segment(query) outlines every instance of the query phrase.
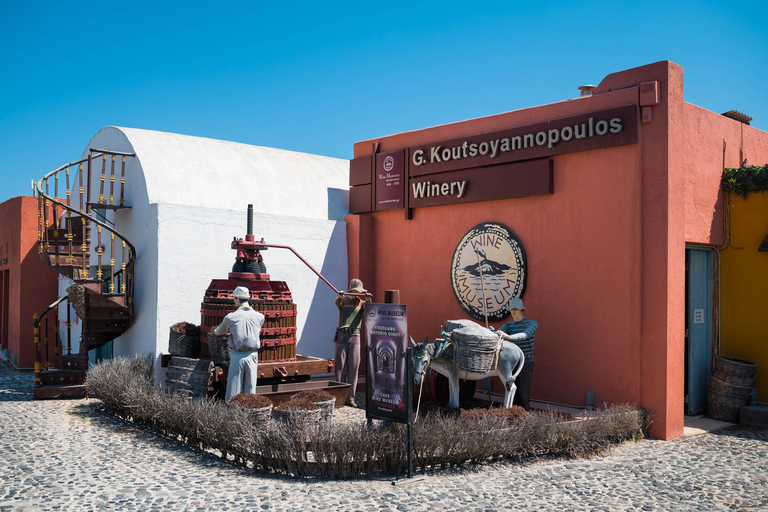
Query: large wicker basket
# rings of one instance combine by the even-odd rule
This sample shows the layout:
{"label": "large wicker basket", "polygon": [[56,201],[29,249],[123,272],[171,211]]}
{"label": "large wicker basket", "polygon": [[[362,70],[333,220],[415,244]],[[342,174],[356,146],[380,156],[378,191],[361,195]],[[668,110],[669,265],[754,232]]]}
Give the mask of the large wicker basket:
{"label": "large wicker basket", "polygon": [[167,369],[167,375],[168,379],[185,383],[193,387],[207,387],[210,381],[212,368],[212,363],[208,361],[208,368],[204,370],[198,370],[170,365]]}
{"label": "large wicker basket", "polygon": [[320,425],[324,428],[328,429],[331,427],[335,405],[336,399],[334,398],[329,400],[321,402],[314,402],[320,411]]}
{"label": "large wicker basket", "polygon": [[197,358],[200,350],[200,333],[198,326],[184,322],[171,326],[169,337],[169,353],[188,358]]}
{"label": "large wicker basket", "polygon": [[273,407],[271,404],[266,407],[261,408],[257,409],[244,409],[247,413],[252,422],[256,426],[262,426],[266,424],[270,419],[273,411]]}
{"label": "large wicker basket", "polygon": [[186,382],[169,379],[166,382],[166,387],[169,393],[180,396],[190,398],[198,398],[207,396],[207,386],[193,386]]}
{"label": "large wicker basket", "polygon": [[229,334],[223,335],[216,335],[211,333],[207,335],[207,341],[211,357],[214,363],[218,366],[228,366],[230,361],[231,354],[231,350],[229,346]]}
{"label": "large wicker basket", "polygon": [[454,361],[457,368],[464,371],[476,373],[487,373],[492,369],[496,356],[496,349],[492,349],[472,347],[467,347],[454,342],[455,349],[454,354]]}
{"label": "large wicker basket", "polygon": [[211,367],[211,361],[206,359],[197,359],[189,358],[178,356],[172,356],[171,359],[170,365],[176,367],[180,368],[184,368],[192,370],[203,371],[210,371]]}
{"label": "large wicker basket", "polygon": [[717,356],[714,361],[713,376],[714,376],[735,386],[751,388],[755,376],[756,368],[756,363],[733,357]]}
{"label": "large wicker basket", "polygon": [[291,410],[287,411],[275,408],[271,413],[276,422],[281,423],[290,428],[310,435],[316,432],[319,423],[321,419],[321,411],[319,408],[314,410]]}

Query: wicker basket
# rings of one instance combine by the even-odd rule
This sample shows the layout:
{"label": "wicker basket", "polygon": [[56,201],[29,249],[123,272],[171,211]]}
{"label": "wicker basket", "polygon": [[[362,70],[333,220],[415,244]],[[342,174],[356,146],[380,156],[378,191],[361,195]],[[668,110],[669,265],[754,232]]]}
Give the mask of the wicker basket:
{"label": "wicker basket", "polygon": [[454,361],[457,368],[464,371],[476,373],[487,373],[492,369],[496,356],[496,349],[479,348],[471,347],[466,347],[454,342],[455,346]]}
{"label": "wicker basket", "polygon": [[309,410],[283,410],[275,408],[272,413],[274,420],[296,431],[303,432],[308,435],[314,434],[317,430],[321,417],[321,409]]}
{"label": "wicker basket", "polygon": [[211,361],[204,359],[197,359],[189,358],[178,356],[172,356],[170,364],[175,367],[188,369],[200,371],[211,371]]}
{"label": "wicker basket", "polygon": [[229,335],[217,335],[210,333],[207,337],[207,341],[212,360],[217,366],[228,366],[230,361],[231,354],[231,350],[229,346]]}
{"label": "wicker basket", "polygon": [[211,377],[212,363],[209,362],[207,370],[196,370],[188,368],[178,367],[172,365],[167,367],[167,375],[168,379],[185,383],[192,387],[203,387],[207,388]]}
{"label": "wicker basket", "polygon": [[262,426],[266,424],[270,419],[272,414],[273,407],[272,403],[266,407],[261,408],[257,409],[243,409],[248,415],[252,422],[256,426]]}
{"label": "wicker basket", "polygon": [[740,407],[747,405],[748,399],[720,393],[714,390],[710,387],[708,390],[707,401],[707,415],[714,419],[734,423],[737,421],[739,414]]}
{"label": "wicker basket", "polygon": [[328,429],[331,427],[336,399],[335,398],[325,401],[317,402],[313,402],[320,412],[320,427]]}
{"label": "wicker basket", "polygon": [[714,361],[713,375],[723,381],[728,382],[736,386],[751,388],[755,376],[756,364],[752,362],[733,357],[717,356]]}
{"label": "wicker basket", "polygon": [[713,375],[709,378],[709,390],[725,396],[729,396],[738,399],[746,400],[750,397],[752,389],[751,387],[744,387],[730,382]]}
{"label": "wicker basket", "polygon": [[207,396],[207,386],[192,386],[185,382],[169,379],[166,382],[166,387],[169,393],[180,396],[190,398],[198,398]]}
{"label": "wicker basket", "polygon": [[197,358],[200,350],[200,342],[199,337],[190,336],[175,330],[171,327],[169,337],[169,352],[170,354],[188,358]]}

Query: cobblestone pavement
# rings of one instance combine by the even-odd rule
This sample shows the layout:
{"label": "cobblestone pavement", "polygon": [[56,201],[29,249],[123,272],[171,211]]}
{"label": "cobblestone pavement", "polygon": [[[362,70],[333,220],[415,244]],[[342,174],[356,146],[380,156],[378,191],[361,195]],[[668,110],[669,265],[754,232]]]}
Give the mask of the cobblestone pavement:
{"label": "cobblestone pavement", "polygon": [[32,376],[13,373],[0,361],[0,512],[61,510],[180,511],[238,510],[441,511],[539,510],[543,511],[710,510],[768,510],[768,430],[738,428],[667,442],[650,440],[624,443],[605,456],[573,460],[545,460],[524,464],[502,462],[473,468],[429,473],[423,481],[393,487],[390,480],[333,481],[320,479],[300,480],[249,472],[229,462],[98,412],[98,400],[32,401]]}

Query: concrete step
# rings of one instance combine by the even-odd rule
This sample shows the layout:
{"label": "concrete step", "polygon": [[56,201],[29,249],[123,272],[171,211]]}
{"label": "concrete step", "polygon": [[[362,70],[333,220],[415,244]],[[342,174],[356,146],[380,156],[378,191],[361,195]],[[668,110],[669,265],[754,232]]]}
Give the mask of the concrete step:
{"label": "concrete step", "polygon": [[755,405],[744,406],[740,408],[739,424],[743,425],[764,427],[768,428],[768,405],[757,404]]}

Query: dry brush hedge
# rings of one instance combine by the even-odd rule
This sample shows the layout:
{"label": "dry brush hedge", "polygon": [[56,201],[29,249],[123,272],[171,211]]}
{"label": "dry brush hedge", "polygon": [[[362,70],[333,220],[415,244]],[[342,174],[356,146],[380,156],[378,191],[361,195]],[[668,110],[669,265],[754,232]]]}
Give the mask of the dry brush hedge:
{"label": "dry brush hedge", "polygon": [[[156,390],[152,378],[152,361],[147,358],[105,360],[90,369],[88,375],[89,393],[101,399],[108,412],[126,420],[145,425],[164,435],[203,449],[212,449],[254,468],[299,477],[314,475],[337,478],[357,478],[380,474],[394,475],[401,471],[404,466],[406,431],[403,425],[389,425],[378,422],[371,429],[364,423],[334,425],[330,428],[315,430],[310,437],[271,420],[266,426],[254,425],[246,410],[209,399],[186,399]],[[438,411],[419,418],[414,427],[415,466],[421,469],[455,466],[508,457],[518,459],[547,456],[566,457],[586,456],[602,452],[614,444],[634,437],[643,429],[642,419],[638,411],[626,405],[595,413],[589,421],[567,421],[551,413],[466,414],[459,417]]]}

